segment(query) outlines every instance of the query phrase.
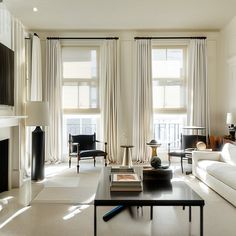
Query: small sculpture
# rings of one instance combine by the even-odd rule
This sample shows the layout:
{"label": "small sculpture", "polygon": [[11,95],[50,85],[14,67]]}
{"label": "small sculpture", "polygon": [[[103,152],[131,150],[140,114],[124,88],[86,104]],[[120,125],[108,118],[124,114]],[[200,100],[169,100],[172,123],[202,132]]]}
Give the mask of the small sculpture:
{"label": "small sculpture", "polygon": [[161,159],[159,157],[155,156],[154,155],[151,159],[150,163],[153,168],[156,169],[161,168]]}

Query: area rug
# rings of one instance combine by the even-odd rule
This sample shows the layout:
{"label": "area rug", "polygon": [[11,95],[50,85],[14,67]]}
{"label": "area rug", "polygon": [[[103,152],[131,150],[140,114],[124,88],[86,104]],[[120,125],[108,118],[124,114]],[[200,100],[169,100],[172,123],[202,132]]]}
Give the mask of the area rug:
{"label": "area rug", "polygon": [[47,187],[42,190],[36,197],[32,202],[33,203],[48,203],[75,204],[93,204],[93,202],[95,195],[96,187],[92,186],[94,187]]}
{"label": "area rug", "polygon": [[79,174],[77,172],[75,168],[68,168],[64,169],[59,166],[64,165],[62,164],[58,166],[60,167],[59,172],[56,165],[54,171],[54,166],[50,167],[51,168],[50,172],[46,177],[42,184],[43,188],[33,200],[30,204],[39,203],[45,203],[78,204],[93,204],[94,199],[99,177],[102,166],[95,167],[91,166],[90,162],[84,163]]}

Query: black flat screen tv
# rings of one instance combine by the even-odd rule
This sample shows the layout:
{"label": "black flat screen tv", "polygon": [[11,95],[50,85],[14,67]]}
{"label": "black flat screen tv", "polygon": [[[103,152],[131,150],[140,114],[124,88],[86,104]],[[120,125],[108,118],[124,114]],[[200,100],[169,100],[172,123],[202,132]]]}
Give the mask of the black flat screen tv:
{"label": "black flat screen tv", "polygon": [[4,45],[0,43],[0,105],[5,105],[14,106],[14,51],[10,49]]}

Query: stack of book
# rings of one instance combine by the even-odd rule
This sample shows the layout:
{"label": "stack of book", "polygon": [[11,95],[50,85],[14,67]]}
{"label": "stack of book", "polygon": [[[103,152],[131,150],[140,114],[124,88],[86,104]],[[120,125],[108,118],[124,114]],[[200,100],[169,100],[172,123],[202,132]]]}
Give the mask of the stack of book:
{"label": "stack of book", "polygon": [[143,190],[142,183],[141,179],[140,178],[136,173],[132,172],[125,172],[127,173],[122,172],[118,172],[116,173],[112,172],[111,175],[111,183],[110,190],[113,191],[135,191],[139,192]]}
{"label": "stack of book", "polygon": [[130,167],[123,166],[125,167],[121,166],[117,166],[119,167],[112,167],[111,170],[112,175],[114,173],[134,173],[134,168]]}

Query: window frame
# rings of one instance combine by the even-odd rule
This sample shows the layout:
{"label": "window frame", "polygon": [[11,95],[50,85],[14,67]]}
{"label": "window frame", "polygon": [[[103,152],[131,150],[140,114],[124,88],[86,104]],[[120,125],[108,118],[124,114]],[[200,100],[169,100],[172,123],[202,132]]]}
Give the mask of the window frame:
{"label": "window frame", "polygon": [[[62,107],[63,113],[63,114],[68,115],[91,115],[97,114],[99,115],[101,111],[100,106],[100,60],[101,62],[100,53],[100,49],[101,51],[99,44],[79,44],[70,44],[62,43],[62,49],[63,51],[63,47],[74,47],[83,48],[91,50],[96,50],[97,57],[96,58],[96,67],[97,71],[96,76],[95,78],[64,78],[62,72],[62,88],[67,85],[76,84],[78,84],[74,86],[79,86],[79,84],[87,83],[88,85],[93,83],[96,84],[97,88],[97,107],[95,108],[66,108]],[[63,64],[63,59],[62,62]]]}
{"label": "window frame", "polygon": [[[166,85],[171,84],[173,85],[178,82],[181,82],[181,87],[185,89],[183,97],[180,101],[183,105],[183,106],[176,108],[170,108],[166,107],[160,108],[155,108],[153,103],[153,110],[154,114],[186,114],[187,112],[187,52],[188,48],[186,44],[181,45],[176,43],[172,43],[174,44],[160,44],[162,45],[155,44],[152,46],[152,50],[159,49],[167,49],[165,50],[172,49],[182,49],[183,51],[183,66],[182,79],[180,78],[154,78],[152,74],[152,82],[157,81],[162,81],[164,86],[168,86]],[[164,96],[164,105],[165,103],[165,94]],[[170,82],[173,81],[172,83]]]}

